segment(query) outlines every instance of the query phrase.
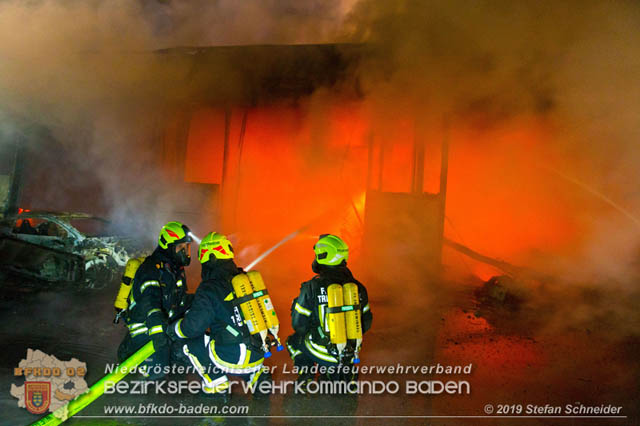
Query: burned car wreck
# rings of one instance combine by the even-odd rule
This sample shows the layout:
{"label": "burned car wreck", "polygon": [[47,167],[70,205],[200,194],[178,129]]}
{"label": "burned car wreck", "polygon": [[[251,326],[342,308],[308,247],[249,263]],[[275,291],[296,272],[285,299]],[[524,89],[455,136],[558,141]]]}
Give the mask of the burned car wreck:
{"label": "burned car wreck", "polygon": [[124,266],[130,257],[144,254],[144,249],[129,238],[115,236],[110,233],[110,221],[87,214],[37,211],[22,211],[18,214],[6,217],[0,221],[0,270],[45,282],[82,288],[96,289],[103,288],[117,279],[120,275]]}

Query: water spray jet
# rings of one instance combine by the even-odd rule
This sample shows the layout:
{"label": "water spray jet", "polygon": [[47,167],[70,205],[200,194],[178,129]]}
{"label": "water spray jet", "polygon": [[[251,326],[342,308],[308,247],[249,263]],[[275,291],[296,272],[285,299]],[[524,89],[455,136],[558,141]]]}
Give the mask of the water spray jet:
{"label": "water spray jet", "polygon": [[630,220],[640,229],[640,220],[629,211],[604,194],[594,189],[581,181],[558,170],[547,166],[541,166],[541,168],[547,170],[569,182],[581,188],[612,207]]}
{"label": "water spray jet", "polygon": [[245,268],[245,271],[249,271],[259,263],[270,254],[285,243],[300,234],[308,225],[301,228],[286,236],[281,240],[273,246],[267,250],[259,256]]}

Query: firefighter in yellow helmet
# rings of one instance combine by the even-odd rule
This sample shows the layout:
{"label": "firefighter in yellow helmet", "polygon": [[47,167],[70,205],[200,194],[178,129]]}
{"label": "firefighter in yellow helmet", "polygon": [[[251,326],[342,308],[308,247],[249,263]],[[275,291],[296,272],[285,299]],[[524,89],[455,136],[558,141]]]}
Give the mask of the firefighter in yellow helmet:
{"label": "firefighter in yellow helmet", "polygon": [[258,335],[252,335],[242,317],[232,283],[233,277],[243,272],[234,262],[234,252],[231,243],[224,235],[212,232],[202,239],[199,249],[199,259],[202,265],[202,281],[197,290],[191,307],[184,317],[170,326],[169,335],[181,345],[182,352],[201,377],[203,384],[203,393],[213,396],[227,397],[230,384],[228,375],[238,376],[247,381],[259,391],[261,381],[270,380],[270,374],[263,371],[264,352],[261,348],[261,341]]}
{"label": "firefighter in yellow helmet", "polygon": [[[287,349],[299,372],[298,380],[306,383],[315,378],[311,368],[315,363],[325,367],[348,366],[359,362],[358,355],[361,342],[361,335],[371,327],[372,317],[366,287],[356,280],[347,266],[349,251],[347,244],[338,236],[329,234],[322,234],[314,246],[315,259],[312,264],[312,270],[316,275],[309,281],[302,283],[299,295],[293,301],[291,310],[292,326],[295,332],[287,340]],[[360,329],[360,340],[348,339],[346,333],[343,337],[346,343],[338,342],[332,334],[335,330],[330,326],[330,316],[335,314],[345,315],[346,311],[356,315]],[[356,375],[344,372],[349,368],[341,368],[339,373],[326,375],[331,380],[354,380]],[[343,297],[344,288],[354,291],[358,298],[347,303],[348,297]],[[331,297],[336,289],[341,302],[338,307],[331,307]],[[340,321],[345,321],[343,315]]]}
{"label": "firefighter in yellow helmet", "polygon": [[192,238],[189,228],[182,223],[173,221],[163,226],[159,234],[158,245],[152,254],[145,259],[135,273],[128,299],[128,305],[124,317],[128,332],[118,349],[118,358],[121,362],[130,356],[150,340],[154,343],[155,353],[142,364],[140,370],[144,376],[151,380],[165,377],[170,362],[171,344],[167,334],[167,325],[178,318],[182,317],[189,307],[191,298],[186,292],[187,286],[184,268],[190,264]]}

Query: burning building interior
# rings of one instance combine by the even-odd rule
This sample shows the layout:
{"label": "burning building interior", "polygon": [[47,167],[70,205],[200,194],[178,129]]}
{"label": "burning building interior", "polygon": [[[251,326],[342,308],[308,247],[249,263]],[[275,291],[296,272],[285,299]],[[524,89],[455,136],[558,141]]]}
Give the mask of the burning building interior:
{"label": "burning building interior", "polygon": [[[107,407],[151,404],[221,404],[192,395],[104,395],[68,420],[69,424],[173,424],[334,422],[338,424],[386,423],[453,425],[639,424],[640,336],[640,199],[638,195],[640,87],[640,6],[635,2],[462,2],[360,0],[236,2],[114,1],[74,1],[0,2],[0,296],[3,325],[1,425],[30,424],[39,419],[13,391],[29,380],[14,375],[26,354],[39,350],[65,361],[74,358],[87,364],[86,384],[91,386],[106,374],[104,366],[117,361],[118,346],[128,329],[112,322],[118,286],[128,260],[151,255],[163,225],[172,220],[187,224],[193,235],[193,260],[186,270],[188,293],[195,293],[201,281],[198,244],[211,230],[225,234],[233,245],[236,265],[261,272],[280,321],[281,340],[294,331],[290,320],[302,283],[313,277],[314,245],[322,234],[339,235],[349,246],[348,267],[367,289],[373,320],[362,345],[360,383],[376,383],[384,389],[352,395],[275,393],[263,400],[235,389],[230,404],[250,407],[240,415],[157,416],[107,413]],[[290,352],[274,352],[264,365],[274,366],[273,383],[296,379]],[[468,383],[470,392],[436,392],[436,383]],[[463,366],[463,372],[447,371],[446,366]]]}

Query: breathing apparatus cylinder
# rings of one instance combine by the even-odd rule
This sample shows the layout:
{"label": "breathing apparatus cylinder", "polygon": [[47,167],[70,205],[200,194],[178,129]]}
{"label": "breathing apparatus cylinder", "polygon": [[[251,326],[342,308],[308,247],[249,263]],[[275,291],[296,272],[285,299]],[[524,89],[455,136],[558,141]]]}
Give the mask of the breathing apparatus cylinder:
{"label": "breathing apparatus cylinder", "polygon": [[355,340],[354,357],[353,364],[359,364],[360,360],[358,355],[361,347],[362,337],[361,311],[358,305],[359,301],[358,286],[354,283],[347,283],[342,286],[345,307],[350,305],[353,309],[345,311],[346,331],[348,340]]}
{"label": "breathing apparatus cylinder", "polygon": [[[259,334],[262,341],[262,347],[266,358],[269,351],[267,341],[267,329],[264,318],[257,299],[252,298],[247,301],[239,305],[245,322],[251,335]],[[232,285],[237,298],[241,298],[245,296],[252,296],[253,290],[249,277],[245,274],[238,274],[232,278]]]}
{"label": "breathing apparatus cylinder", "polygon": [[279,321],[270,297],[266,291],[266,287],[261,274],[257,271],[249,271],[247,275],[253,288],[254,293],[264,292],[264,294],[258,297],[257,300],[265,321],[266,326],[277,342],[277,351],[282,351],[284,348],[278,336],[279,326]]}
{"label": "breathing apparatus cylinder", "polygon": [[128,307],[128,300],[132,288],[133,280],[136,272],[144,260],[144,256],[139,258],[130,258],[126,264],[124,272],[114,305],[117,313],[114,319],[114,324],[118,324],[121,315]]}
{"label": "breathing apparatus cylinder", "polygon": [[336,346],[340,355],[342,354],[347,342],[345,317],[345,313],[341,309],[343,305],[343,290],[341,284],[332,284],[327,287],[328,299],[328,306],[329,310],[328,315],[330,338],[331,343]]}

